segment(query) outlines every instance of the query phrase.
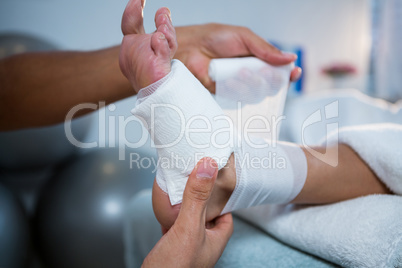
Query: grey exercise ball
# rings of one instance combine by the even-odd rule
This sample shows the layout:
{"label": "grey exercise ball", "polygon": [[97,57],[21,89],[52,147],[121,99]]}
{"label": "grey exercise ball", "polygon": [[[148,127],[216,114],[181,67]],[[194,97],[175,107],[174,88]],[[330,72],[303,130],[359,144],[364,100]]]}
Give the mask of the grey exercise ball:
{"label": "grey exercise ball", "polygon": [[[0,146],[1,150],[0,159],[0,168],[11,170],[42,167],[52,165],[60,162],[66,159],[78,150],[76,147],[70,143],[66,137],[64,129],[64,124],[59,124],[47,127],[33,128],[15,131],[0,132]],[[47,41],[37,37],[25,34],[17,33],[5,33],[0,35],[0,58],[26,52],[55,50],[56,46]],[[86,116],[72,122],[72,131],[77,140],[82,140],[87,134],[92,117]]]}
{"label": "grey exercise ball", "polygon": [[20,204],[10,191],[0,184],[0,267],[5,268],[26,267],[29,255],[29,246],[30,244],[29,229],[26,215]]}
{"label": "grey exercise ball", "polygon": [[[124,267],[123,222],[125,207],[131,197],[140,190],[151,187],[155,175],[153,162],[156,158],[154,153],[137,150],[126,150],[126,158],[123,162],[118,160],[118,149],[102,149],[87,153],[63,165],[44,188],[38,203],[35,224],[35,230],[41,257],[46,267],[69,268],[86,268],[90,267],[103,268],[115,268]],[[130,167],[130,153],[133,159],[143,159]]]}

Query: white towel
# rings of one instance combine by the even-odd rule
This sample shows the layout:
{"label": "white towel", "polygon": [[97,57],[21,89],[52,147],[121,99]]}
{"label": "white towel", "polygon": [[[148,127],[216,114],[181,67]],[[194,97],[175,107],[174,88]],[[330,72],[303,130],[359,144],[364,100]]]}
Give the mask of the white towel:
{"label": "white towel", "polygon": [[[402,267],[402,197],[389,195],[373,195],[324,206],[299,206],[291,205],[283,206],[273,205],[251,208],[237,212],[238,216],[258,226],[283,242],[307,252],[346,267]],[[339,133],[339,142],[345,143],[352,147],[377,175],[394,193],[402,194],[402,126],[398,124],[373,124],[342,128]],[[381,121],[381,115],[384,122],[401,122],[401,117],[392,117],[388,115],[399,113],[401,105],[388,105],[388,109],[384,106],[383,113],[376,112],[378,107],[367,102],[367,96],[360,97],[354,93],[349,97],[344,98],[365,107],[366,115],[355,116],[356,123],[363,122],[368,123]],[[341,110],[347,121],[340,119],[339,126],[353,124],[347,114],[355,115],[358,108],[354,105],[346,109]],[[304,105],[308,104],[308,109],[314,110],[321,107],[323,99],[315,98],[316,106],[312,105],[311,99],[305,99]],[[330,144],[336,140],[336,135],[329,135],[327,140]],[[299,109],[296,113],[304,112]],[[379,103],[373,100],[373,104]]]}
{"label": "white towel", "polygon": [[339,143],[348,144],[363,160],[392,192],[402,195],[402,125],[387,123],[385,124],[376,124],[347,127],[343,128],[337,133],[330,134],[327,140],[329,145],[339,141]]}
{"label": "white towel", "polygon": [[372,195],[329,205],[308,207],[291,205],[283,206],[263,206],[251,208],[237,212],[237,215],[266,231],[278,239],[294,247],[345,267],[402,267],[402,197],[393,195]]}

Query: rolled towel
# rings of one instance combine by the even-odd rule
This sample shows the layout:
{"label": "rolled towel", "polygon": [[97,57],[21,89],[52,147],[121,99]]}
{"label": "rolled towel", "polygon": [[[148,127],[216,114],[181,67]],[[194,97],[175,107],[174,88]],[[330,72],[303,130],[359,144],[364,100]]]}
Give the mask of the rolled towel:
{"label": "rolled towel", "polygon": [[329,145],[336,143],[339,138],[339,143],[343,143],[349,145],[366,163],[386,186],[393,192],[402,196],[402,125],[389,123],[385,123],[383,124],[374,124],[357,126],[341,128],[339,133],[331,133],[327,139]]}
{"label": "rolled towel", "polygon": [[345,267],[402,267],[402,197],[391,195],[372,195],[324,206],[305,206],[287,205],[283,206],[275,205],[268,205],[246,209],[236,212],[238,216],[255,225],[287,244]]}

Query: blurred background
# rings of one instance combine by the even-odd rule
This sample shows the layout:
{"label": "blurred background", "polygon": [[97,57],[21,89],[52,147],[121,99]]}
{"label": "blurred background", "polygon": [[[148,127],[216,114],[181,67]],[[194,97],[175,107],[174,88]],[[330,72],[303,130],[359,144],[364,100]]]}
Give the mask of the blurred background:
{"label": "blurred background", "polygon": [[[381,92],[381,96],[391,99],[392,93],[384,93],[392,90],[394,82],[389,80],[382,89],[376,89],[368,84],[371,67],[370,63],[374,60],[376,64],[401,66],[399,61],[391,62],[393,58],[397,58],[396,45],[400,39],[401,9],[399,1],[389,0],[385,1],[373,0],[328,0],[324,1],[312,0],[297,1],[293,0],[254,0],[246,4],[241,0],[225,1],[184,1],[177,0],[166,2],[148,0],[144,14],[146,31],[154,31],[153,16],[159,6],[168,5],[172,12],[175,26],[215,22],[246,26],[261,36],[285,48],[300,48],[303,52],[303,67],[305,71],[303,90],[308,92],[336,86],[353,87],[363,91],[371,90]],[[15,32],[29,34],[50,42],[60,49],[77,50],[89,50],[98,49],[118,44],[121,40],[120,22],[126,1],[102,1],[20,0],[3,0],[0,4],[0,33]],[[333,78],[322,70],[335,64],[350,65],[356,72],[343,83],[334,84]],[[378,70],[376,74],[383,86],[386,75]]]}
{"label": "blurred background", "polygon": [[[152,166],[146,171],[129,168],[128,160],[118,161],[118,148],[89,150],[78,150],[67,144],[62,124],[45,128],[0,133],[0,189],[5,200],[0,201],[0,253],[9,257],[7,264],[0,267],[120,267],[124,264],[121,228],[124,203],[139,190],[150,187],[154,175]],[[244,26],[283,49],[297,53],[299,57],[298,63],[303,69],[303,77],[298,84],[291,87],[290,96],[309,94],[328,89],[357,89],[369,95],[382,98],[392,102],[402,98],[402,54],[397,49],[402,41],[402,0],[251,0],[194,1],[176,0],[166,1],[148,0],[144,12],[146,32],[154,31],[154,14],[159,7],[168,6],[172,13],[173,23],[177,26],[215,22]],[[48,50],[94,50],[120,44],[122,38],[120,22],[127,0],[1,0],[0,5],[0,58],[29,51]],[[135,102],[134,96],[75,121],[73,127],[74,135],[84,141],[104,141],[108,148],[110,133],[117,131],[109,120],[109,116],[121,115],[127,117]],[[133,121],[125,129],[133,142],[141,138],[141,124]],[[140,153],[151,158],[156,156],[148,143]],[[15,228],[10,231],[6,226],[7,220]],[[100,113],[106,121],[99,124]],[[7,212],[9,207],[14,207],[13,212]]]}
{"label": "blurred background", "polygon": [[[306,74],[304,87],[306,91],[312,91],[333,86],[330,78],[322,74],[322,68],[335,63],[342,62],[353,65],[357,69],[357,73],[348,85],[364,90],[366,85],[372,40],[371,29],[371,15],[372,1],[368,0],[328,0],[324,1],[314,0],[297,1],[293,0],[255,0],[246,3],[240,0],[226,1],[185,1],[176,0],[167,2],[147,0],[144,14],[145,20],[145,27],[148,32],[154,30],[154,14],[159,7],[166,5],[171,9],[175,26],[216,22],[246,26],[264,38],[285,46],[297,46],[302,48],[305,54],[303,66]],[[109,1],[103,0],[99,1],[21,0],[3,0],[0,4],[1,11],[0,32],[14,32],[27,33],[37,36],[55,44],[61,49],[80,50],[89,50],[98,49],[117,44],[121,41],[122,35],[120,29],[121,16],[127,1]]]}

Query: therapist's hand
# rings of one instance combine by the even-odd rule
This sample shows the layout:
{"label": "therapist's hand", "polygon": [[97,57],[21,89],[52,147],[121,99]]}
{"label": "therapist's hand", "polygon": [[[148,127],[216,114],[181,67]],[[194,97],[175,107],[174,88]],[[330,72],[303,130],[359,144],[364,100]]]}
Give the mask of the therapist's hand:
{"label": "therapist's hand", "polygon": [[[255,56],[273,65],[282,65],[292,63],[297,57],[293,54],[283,53],[247,28],[243,27],[219,24],[207,24],[181,27],[176,27],[176,31],[178,42],[178,48],[175,57],[184,63],[195,76],[213,93],[215,93],[215,84],[208,75],[208,70],[211,59],[216,58],[225,58],[249,56]],[[302,71],[300,67],[295,67],[291,74],[290,80],[295,81],[299,79]]]}
{"label": "therapist's hand", "polygon": [[[290,63],[297,59],[296,55],[292,54],[283,53],[247,28],[245,27],[227,25],[226,24],[210,24],[176,27],[176,33],[178,45],[177,51],[174,58],[178,59],[184,63],[187,67],[203,84],[210,92],[215,93],[215,84],[210,78],[208,74],[209,64],[212,59],[217,58],[225,58],[251,56],[257,57],[273,65],[282,65]],[[143,23],[143,11],[145,4],[145,0],[130,0],[124,12],[123,19],[127,22],[122,24],[122,31],[124,35],[131,34],[145,34]],[[299,79],[302,70],[297,66],[291,73],[290,81],[294,81]]]}
{"label": "therapist's hand", "polygon": [[184,193],[182,205],[177,219],[173,225],[164,235],[144,260],[143,267],[213,267],[220,257],[233,231],[233,220],[231,214],[226,214],[217,218],[206,227],[206,211],[207,203],[211,195],[218,171],[216,162],[210,158],[203,158],[198,164],[189,177]]}

